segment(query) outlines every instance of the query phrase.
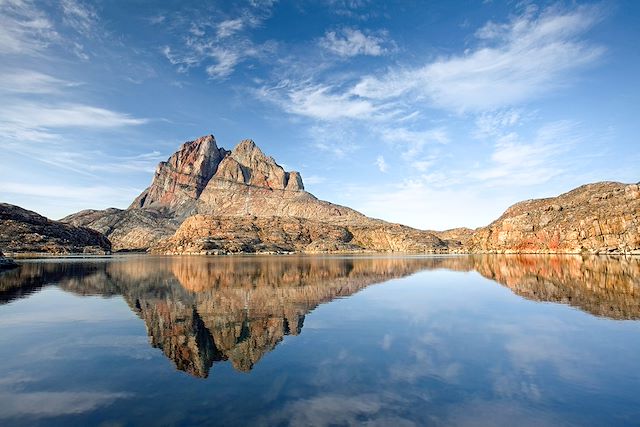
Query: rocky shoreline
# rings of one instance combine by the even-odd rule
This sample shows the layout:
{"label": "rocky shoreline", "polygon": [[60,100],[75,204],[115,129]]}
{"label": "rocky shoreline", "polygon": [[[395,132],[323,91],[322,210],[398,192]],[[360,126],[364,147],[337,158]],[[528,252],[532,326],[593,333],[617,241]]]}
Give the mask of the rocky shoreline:
{"label": "rocky shoreline", "polygon": [[4,256],[3,252],[1,250],[0,253],[0,271],[11,269],[18,267],[18,264],[12,259]]}
{"label": "rocky shoreline", "polygon": [[508,208],[502,216],[487,226],[476,229],[460,228],[443,231],[421,230],[368,217],[350,208],[320,200],[305,190],[302,177],[298,172],[285,170],[271,157],[265,155],[252,140],[244,140],[231,150],[218,147],[213,136],[209,135],[185,143],[166,161],[158,165],[151,184],[126,209],[86,210],[55,221],[14,205],[0,203],[0,248],[11,254],[32,255],[100,255],[123,252],[149,252],[155,254],[191,254],[195,255],[321,253],[396,253],[445,254],[478,253],[523,254],[640,254],[640,185],[605,182],[584,185],[557,197],[523,201]]}

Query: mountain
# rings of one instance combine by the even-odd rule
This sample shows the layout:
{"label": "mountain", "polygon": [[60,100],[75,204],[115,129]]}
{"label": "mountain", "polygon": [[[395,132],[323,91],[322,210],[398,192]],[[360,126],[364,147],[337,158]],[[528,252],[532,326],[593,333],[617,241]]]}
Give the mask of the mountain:
{"label": "mountain", "polygon": [[0,247],[5,251],[11,253],[53,253],[58,254],[79,253],[104,254],[111,252],[111,243],[104,235],[90,228],[73,226],[62,222],[50,220],[34,212],[10,204],[0,203]]}
{"label": "mountain", "polygon": [[320,200],[305,190],[301,175],[294,171],[285,171],[272,157],[265,155],[252,140],[243,140],[231,151],[218,147],[213,136],[209,135],[185,143],[165,162],[161,162],[156,169],[151,185],[136,198],[128,209],[86,210],[66,217],[62,221],[77,226],[87,226],[105,234],[112,242],[114,250],[150,250],[161,253],[293,252],[304,251],[315,252],[338,251],[356,252],[369,251],[442,252],[460,244],[454,241],[448,242],[429,232],[370,218],[352,209]]}
{"label": "mountain", "polygon": [[475,231],[468,245],[469,252],[526,253],[640,253],[640,188],[638,184],[623,184],[615,182],[602,182],[582,186],[556,197],[523,201],[508,208],[502,216],[487,226]]}
{"label": "mountain", "polygon": [[161,254],[199,254],[321,252],[506,253],[609,253],[640,254],[640,185],[609,182],[588,184],[556,197],[524,201],[511,206],[494,222],[478,229],[458,228],[445,231],[421,230],[368,217],[352,209],[318,199],[306,190],[300,173],[283,169],[272,157],[265,155],[252,140],[244,140],[231,150],[218,147],[214,137],[209,135],[181,144],[177,151],[157,167],[151,183],[126,209],[84,210],[55,222],[8,204],[0,209],[0,247],[9,252],[107,252],[109,247],[116,251],[148,251]]}

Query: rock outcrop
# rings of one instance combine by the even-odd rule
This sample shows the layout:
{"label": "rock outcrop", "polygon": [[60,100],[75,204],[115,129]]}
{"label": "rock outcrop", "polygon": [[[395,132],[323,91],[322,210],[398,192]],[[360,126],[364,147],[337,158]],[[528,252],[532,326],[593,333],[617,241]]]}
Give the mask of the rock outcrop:
{"label": "rock outcrop", "polygon": [[84,210],[60,220],[74,226],[87,226],[109,237],[112,242],[112,251],[146,251],[150,246],[154,246],[162,239],[174,234],[181,221],[172,215],[170,211],[165,208],[150,207],[142,209],[137,208],[124,210],[112,208],[104,210]]}
{"label": "rock outcrop", "polygon": [[472,237],[468,250],[474,252],[519,253],[640,253],[640,188],[638,184],[629,185],[613,182],[602,182],[582,186],[557,197],[524,201],[512,206],[499,218],[488,226],[477,230]]}
{"label": "rock outcrop", "polygon": [[427,253],[446,252],[448,245],[434,235],[398,225],[375,221],[362,225],[341,225],[291,217],[257,217],[249,216],[241,217],[196,215],[186,219],[173,236],[160,242],[150,250],[155,253],[170,254],[218,254],[259,252],[264,253],[279,253],[302,252],[310,253],[333,252],[416,252]]}
{"label": "rock outcrop", "polygon": [[114,250],[151,250],[157,253],[192,253],[368,251],[443,252],[448,244],[433,233],[369,218],[353,209],[320,200],[304,190],[303,180],[298,172],[284,170],[273,158],[266,155],[250,140],[242,140],[231,152],[218,147],[213,136],[209,135],[186,143],[166,161],[159,164],[151,184],[126,210],[82,211],[61,220],[75,226],[87,226],[103,233],[111,240]]}
{"label": "rock outcrop", "polygon": [[166,162],[162,162],[158,165],[151,185],[138,196],[131,205],[132,209],[136,208],[155,207],[166,208],[184,215],[191,213],[195,206],[195,202],[211,178],[216,172],[220,163],[227,154],[226,150],[217,147],[215,139],[211,134],[183,144]]}
{"label": "rock outcrop", "polygon": [[103,234],[90,228],[75,226],[57,221],[50,220],[34,212],[10,204],[0,203],[0,245],[7,253],[40,253],[63,254],[79,253],[92,254],[105,254],[111,252],[111,243]]}

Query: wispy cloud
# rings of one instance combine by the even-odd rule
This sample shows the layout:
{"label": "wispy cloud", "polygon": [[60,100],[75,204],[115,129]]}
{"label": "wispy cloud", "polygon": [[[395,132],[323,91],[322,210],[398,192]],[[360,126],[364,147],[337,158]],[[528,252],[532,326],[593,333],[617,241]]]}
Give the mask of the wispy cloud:
{"label": "wispy cloud", "polygon": [[230,19],[222,21],[218,24],[216,29],[218,38],[222,39],[229,37],[242,30],[246,25],[246,21],[240,17],[235,19]]}
{"label": "wispy cloud", "polygon": [[522,120],[523,113],[521,110],[513,108],[509,108],[495,111],[484,112],[478,115],[475,120],[475,128],[474,136],[477,138],[485,138],[499,135],[504,132],[505,129],[510,129],[519,124]]}
{"label": "wispy cloud", "polygon": [[473,174],[474,178],[498,185],[530,185],[544,183],[565,172],[565,168],[572,167],[562,155],[573,148],[581,140],[581,136],[576,130],[576,123],[568,121],[559,121],[546,124],[539,129],[530,141],[525,140],[514,131],[497,137],[491,157],[491,163],[489,167]]}
{"label": "wispy cloud", "polygon": [[13,126],[23,129],[39,129],[75,127],[88,128],[110,128],[146,124],[148,119],[133,117],[127,114],[103,108],[81,104],[48,104],[28,102],[16,102],[0,110],[0,125],[6,130]]}
{"label": "wispy cloud", "polygon": [[357,99],[346,94],[339,94],[332,91],[330,86],[322,85],[310,85],[312,86],[293,87],[286,94],[286,103],[283,104],[286,109],[293,113],[323,120],[331,120],[343,118],[360,119],[369,117],[376,112],[376,109],[370,101]]}
{"label": "wispy cloud", "polygon": [[38,54],[53,42],[59,39],[59,35],[55,30],[52,21],[30,1],[12,0],[0,1],[0,53],[7,54],[33,55]]}
{"label": "wispy cloud", "polygon": [[449,137],[445,128],[441,127],[424,130],[413,130],[402,127],[387,126],[380,129],[379,133],[384,141],[397,145],[402,146],[402,156],[407,160],[414,160],[417,155],[421,154],[426,145],[439,144],[447,144],[449,141]]}
{"label": "wispy cloud", "polygon": [[0,193],[13,194],[17,194],[25,196],[31,196],[51,198],[55,195],[55,198],[66,199],[76,201],[86,201],[89,199],[93,201],[112,200],[115,198],[129,200],[137,194],[141,190],[137,188],[120,188],[105,186],[86,186],[58,185],[34,184],[10,182],[2,182],[0,185]]}
{"label": "wispy cloud", "polygon": [[601,19],[602,9],[596,6],[581,6],[571,10],[550,8],[538,13],[532,9],[504,24],[488,23],[477,31],[478,46],[468,49],[464,54],[439,58],[420,67],[392,70],[383,77],[365,76],[350,92],[365,99],[386,100],[415,93],[424,97],[435,106],[456,111],[474,111],[499,108],[530,100],[568,83],[571,72],[593,63],[601,57],[604,48],[584,41],[580,38]]}
{"label": "wispy cloud", "polygon": [[10,93],[39,94],[46,94],[59,93],[62,89],[78,86],[82,83],[73,82],[59,79],[50,75],[31,70],[16,69],[12,70],[0,71],[0,92]]}
{"label": "wispy cloud", "polygon": [[[273,51],[275,47],[274,42],[269,41],[257,44],[252,41],[247,31],[258,26],[270,15],[271,4],[259,4],[255,2],[250,7],[241,11],[238,17],[216,20],[209,16],[205,18],[199,17],[191,17],[186,33],[182,27],[177,30],[182,41],[181,45],[162,47],[161,51],[170,63],[177,67],[178,72],[185,73],[193,68],[202,66],[211,79],[224,79],[230,76],[240,64],[252,59],[259,59]],[[165,22],[155,19],[152,23],[156,25]],[[188,19],[183,17],[181,21]]]}
{"label": "wispy cloud", "polygon": [[332,31],[327,31],[324,36],[319,42],[320,46],[330,52],[342,57],[351,57],[360,55],[377,56],[383,55],[389,50],[384,46],[387,43],[385,39],[387,35],[386,32],[382,32],[378,35],[364,33],[360,30],[352,28],[347,27]]}
{"label": "wispy cloud", "polygon": [[328,153],[337,158],[343,158],[356,151],[360,148],[359,141],[355,132],[345,127],[326,125],[315,125],[308,128],[308,133],[311,138],[311,145],[316,149]]}
{"label": "wispy cloud", "polygon": [[63,22],[85,36],[91,36],[96,34],[96,28],[98,21],[98,15],[96,10],[90,5],[74,0],[62,0],[61,5],[63,13]]}

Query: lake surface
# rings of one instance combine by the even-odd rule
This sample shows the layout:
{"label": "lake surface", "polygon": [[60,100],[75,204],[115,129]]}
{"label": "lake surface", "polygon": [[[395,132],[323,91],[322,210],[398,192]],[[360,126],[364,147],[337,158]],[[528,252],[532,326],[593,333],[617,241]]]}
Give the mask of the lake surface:
{"label": "lake surface", "polygon": [[566,256],[482,256],[467,257],[169,257],[127,256],[88,260],[23,261],[20,269],[0,274],[0,425],[373,425],[636,426],[640,424],[640,259]]}

